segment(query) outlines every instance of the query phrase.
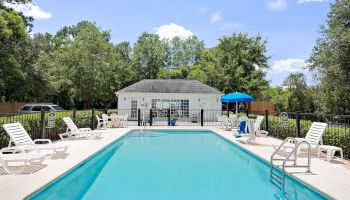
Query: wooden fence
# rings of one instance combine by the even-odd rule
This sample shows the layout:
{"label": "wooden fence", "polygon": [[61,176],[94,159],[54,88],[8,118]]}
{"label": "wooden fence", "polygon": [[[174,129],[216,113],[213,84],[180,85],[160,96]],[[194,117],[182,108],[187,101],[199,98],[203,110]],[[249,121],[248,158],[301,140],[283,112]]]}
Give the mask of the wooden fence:
{"label": "wooden fence", "polygon": [[276,106],[272,103],[267,101],[257,101],[259,102],[254,102],[248,103],[248,110],[251,111],[258,112],[262,112],[266,110],[269,110],[270,113],[276,112],[275,107]]}
{"label": "wooden fence", "polygon": [[20,108],[25,104],[27,103],[24,102],[0,102],[0,113],[17,113]]}

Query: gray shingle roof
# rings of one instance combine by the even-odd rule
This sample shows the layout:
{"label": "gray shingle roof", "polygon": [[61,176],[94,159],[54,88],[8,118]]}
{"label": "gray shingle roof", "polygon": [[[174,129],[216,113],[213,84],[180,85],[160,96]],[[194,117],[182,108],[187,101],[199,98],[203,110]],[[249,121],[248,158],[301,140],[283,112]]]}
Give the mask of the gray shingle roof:
{"label": "gray shingle roof", "polygon": [[196,80],[191,80],[169,79],[161,80],[163,79],[156,80],[154,79],[145,79],[141,81],[140,81],[125,88],[115,93],[132,93],[136,92],[151,93],[203,93],[222,94],[220,91],[203,83]]}

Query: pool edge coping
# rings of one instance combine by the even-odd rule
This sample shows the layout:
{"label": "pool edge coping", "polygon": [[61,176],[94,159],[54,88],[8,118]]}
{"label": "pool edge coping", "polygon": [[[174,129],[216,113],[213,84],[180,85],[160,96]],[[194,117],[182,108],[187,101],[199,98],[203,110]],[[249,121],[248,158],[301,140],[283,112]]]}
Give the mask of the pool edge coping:
{"label": "pool edge coping", "polygon": [[[26,195],[24,195],[23,199],[27,200],[33,197],[45,189],[58,180],[71,172],[105,149],[106,149],[114,143],[124,137],[128,133],[136,130],[140,130],[140,128],[131,128],[131,129],[127,131],[121,135],[117,138],[109,142],[104,146],[98,149],[93,153],[75,165],[67,169],[58,176],[54,178],[30,193]],[[252,156],[253,156],[262,162],[267,165],[270,165],[270,162],[264,158],[256,154],[250,150],[245,147],[237,141],[231,140],[228,138],[219,133],[213,128],[191,129],[184,128],[168,129],[164,128],[156,129],[149,128],[145,130],[205,130],[210,131],[221,138],[227,142],[228,142],[239,148]],[[337,199],[332,196],[322,191],[301,179],[286,171],[286,175],[293,179],[294,179],[309,189],[321,194],[323,196],[329,199]],[[281,170],[278,166],[277,168],[281,171]]]}
{"label": "pool edge coping", "polygon": [[81,161],[75,165],[69,168],[63,172],[58,176],[49,181],[42,186],[37,189],[24,197],[23,199],[25,200],[29,200],[29,199],[42,191],[58,180],[71,172],[75,169],[82,165],[90,159],[97,155],[99,153],[106,149],[110,146],[115,142],[119,140],[125,136],[125,135],[134,130],[138,130],[136,129],[130,129],[130,130],[124,133],[117,138],[113,140],[104,146],[100,148],[92,154]]}
{"label": "pool edge coping", "polygon": [[[224,139],[226,141],[233,144],[234,145],[239,147],[240,148],[244,151],[252,155],[262,162],[268,165],[270,165],[270,162],[262,157],[256,154],[250,150],[241,145],[240,143],[232,141],[229,139],[223,136],[219,133],[218,133],[214,130],[210,130],[220,137]],[[296,180],[310,189],[321,194],[323,196],[329,199],[336,199],[336,198],[322,191],[297,177],[287,171],[285,171],[285,174],[291,178]],[[277,168],[281,173],[281,170],[278,166]]]}

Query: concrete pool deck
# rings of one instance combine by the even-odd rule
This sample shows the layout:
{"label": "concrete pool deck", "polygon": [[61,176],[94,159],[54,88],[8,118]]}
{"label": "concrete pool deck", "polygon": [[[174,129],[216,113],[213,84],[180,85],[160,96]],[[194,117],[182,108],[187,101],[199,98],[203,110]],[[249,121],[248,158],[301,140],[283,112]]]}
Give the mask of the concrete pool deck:
{"label": "concrete pool deck", "polygon": [[[27,167],[23,173],[18,175],[7,175],[0,166],[0,189],[1,199],[24,199],[29,195],[52,182],[79,164],[131,130],[140,128],[138,127],[130,127],[126,128],[120,128],[103,130],[101,138],[94,140],[82,140],[60,141],[58,142],[70,145],[67,151],[67,155],[60,155],[53,158],[46,159],[42,164],[44,165]],[[305,168],[287,168],[288,172],[301,181],[313,187],[332,198],[337,199],[348,199],[350,195],[350,162],[341,163],[338,159],[329,164],[326,160],[313,157],[311,164],[311,173],[304,173]],[[243,144],[234,137],[231,132],[225,131],[216,127],[181,126],[174,127],[162,126],[147,127],[147,129],[199,129],[212,130],[226,139],[240,146],[248,151],[269,162],[271,154],[274,150],[273,145],[278,145],[282,141],[271,137],[258,137],[256,140],[257,145]],[[298,162],[305,162],[306,158],[300,158]]]}

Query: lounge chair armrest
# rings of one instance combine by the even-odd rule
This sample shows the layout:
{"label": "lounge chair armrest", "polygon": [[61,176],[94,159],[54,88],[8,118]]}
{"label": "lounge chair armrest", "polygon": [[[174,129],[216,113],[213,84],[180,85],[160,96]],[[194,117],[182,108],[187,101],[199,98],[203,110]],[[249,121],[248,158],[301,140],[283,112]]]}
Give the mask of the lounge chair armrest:
{"label": "lounge chair armrest", "polygon": [[13,146],[9,147],[6,147],[1,149],[0,151],[3,152],[8,152],[15,153],[19,151],[19,152],[24,153],[25,153],[25,151],[23,147],[19,146]]}
{"label": "lounge chair armrest", "polygon": [[79,131],[91,131],[91,128],[79,128]]}
{"label": "lounge chair armrest", "polygon": [[307,141],[306,140],[305,138],[295,138],[293,139],[297,140],[297,142]]}
{"label": "lounge chair armrest", "polygon": [[52,141],[49,139],[38,139],[34,140],[35,145],[37,142],[46,142],[50,144],[52,144]]}
{"label": "lounge chair armrest", "polygon": [[[30,150],[34,150],[39,153],[40,152],[41,152],[39,148],[38,148],[36,144],[19,144],[21,145],[16,145],[16,147],[19,147],[24,149],[22,150],[28,150],[27,146],[28,147],[29,146],[33,148]],[[23,147],[27,147],[25,148]]]}

